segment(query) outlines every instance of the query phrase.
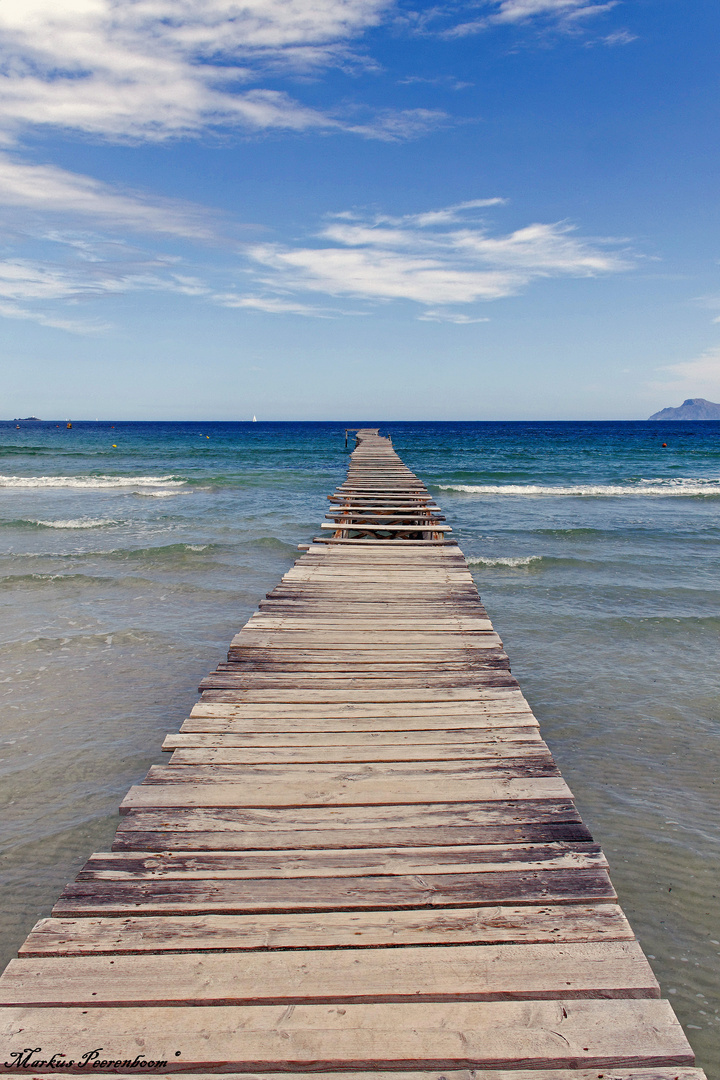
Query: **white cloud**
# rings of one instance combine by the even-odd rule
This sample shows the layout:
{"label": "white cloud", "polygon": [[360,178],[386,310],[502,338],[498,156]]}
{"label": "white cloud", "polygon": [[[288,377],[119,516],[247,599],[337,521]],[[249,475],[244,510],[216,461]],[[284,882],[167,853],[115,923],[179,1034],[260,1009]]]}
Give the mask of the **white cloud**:
{"label": "white cloud", "polygon": [[[441,33],[455,38],[504,24],[570,27],[612,8],[616,0],[486,0],[479,18],[477,0],[435,5],[426,3],[399,17],[393,0],[67,0],[2,0],[0,7],[0,46],[4,58],[0,71],[0,141],[7,144],[28,128],[54,126],[112,140],[156,140],[197,134],[217,128],[349,131],[368,138],[411,139],[448,120],[444,113],[431,109],[384,111],[367,123],[357,123],[339,110],[322,111],[305,105],[284,92],[256,85],[266,75],[314,73],[333,65],[348,69],[377,67],[372,60],[353,51],[363,34],[392,17],[418,30],[455,23]],[[451,82],[457,89],[469,84]],[[457,21],[463,9],[468,17]]]}
{"label": "white cloud", "polygon": [[466,325],[491,321],[488,317],[482,316],[474,317],[449,309],[432,309],[428,308],[418,316],[419,321],[440,322],[450,322],[459,325]]}
{"label": "white cloud", "polygon": [[[491,9],[485,14],[458,23],[442,32],[447,37],[461,37],[483,32],[494,26],[535,24],[541,27],[552,27],[563,30],[570,30],[576,28],[584,20],[604,14],[616,6],[618,0],[599,2],[592,0],[492,0],[483,6]],[[478,6],[472,3],[470,10]],[[442,13],[442,8],[435,11]]]}
{"label": "white cloud", "polygon": [[35,321],[43,325],[78,333],[94,332],[108,327],[94,320],[72,319],[62,313],[68,302],[75,302],[80,296],[98,295],[105,291],[101,284],[81,276],[74,275],[65,268],[21,259],[0,259],[0,315],[11,318]]}
{"label": "white cloud", "polygon": [[0,316],[10,318],[34,321],[42,325],[76,334],[83,335],[101,333],[111,329],[110,324],[87,320],[75,320],[52,315],[41,311],[28,309],[17,304],[0,301]]}
{"label": "white cloud", "polygon": [[213,297],[214,301],[224,307],[255,310],[270,314],[291,314],[325,318],[332,317],[332,312],[299,302],[285,299],[276,296],[244,295],[216,293]]}
{"label": "white cloud", "polygon": [[[248,256],[259,266],[258,280],[268,288],[381,301],[408,300],[427,307],[424,318],[450,318],[448,305],[466,305],[515,295],[539,277],[587,277],[626,270],[632,265],[628,255],[618,250],[618,241],[588,240],[577,237],[568,223],[534,224],[506,234],[491,235],[482,219],[473,219],[473,211],[503,200],[477,200],[434,211],[397,218],[382,216],[362,218],[347,212],[328,222],[315,245],[256,244],[248,247]],[[464,315],[462,322],[474,317]]]}
{"label": "white cloud", "polygon": [[4,0],[0,6],[0,43],[5,59],[0,74],[0,102],[5,130],[11,132],[29,125],[56,125],[110,138],[153,139],[195,133],[214,125],[238,125],[253,129],[272,127],[298,129],[339,126],[339,122],[272,90],[237,90],[267,65],[307,68],[338,62],[347,54],[347,41],[379,22],[390,0],[178,0],[18,0]]}
{"label": "white cloud", "polygon": [[16,252],[0,260],[0,316],[29,320],[79,334],[109,330],[108,324],[95,318],[68,318],[60,312],[69,306],[130,292],[165,291],[199,298],[213,291],[195,275],[177,271],[178,256],[150,254],[131,245],[126,238],[128,233],[230,248],[233,226],[203,207],[122,190],[96,180],[54,166],[29,164],[8,153],[0,153],[0,216],[7,245],[12,242]]}
{"label": "white cloud", "polygon": [[91,302],[132,293],[161,292],[213,300],[213,290],[195,274],[185,273],[176,258],[147,254],[116,241],[87,234],[83,236],[55,233],[44,236],[44,258],[7,257],[0,260],[0,315],[27,320],[76,333],[94,333],[110,329],[109,324],[93,315],[86,317],[68,316],[68,311],[86,310]]}
{"label": "white cloud", "polygon": [[367,123],[346,123],[346,130],[364,136],[390,142],[402,141],[416,138],[445,125],[451,118],[442,110],[418,108],[405,110],[382,110]]}
{"label": "white cloud", "polygon": [[0,154],[0,206],[21,209],[67,219],[88,218],[141,234],[156,233],[203,241],[215,240],[222,233],[217,221],[209,211],[201,207],[166,199],[152,199],[137,192],[125,192],[86,176],[75,174],[52,165],[38,165],[25,163],[7,154]]}
{"label": "white cloud", "polygon": [[[477,199],[407,215],[363,215],[350,211],[331,216],[311,242],[230,244],[213,217],[199,207],[147,199],[50,166],[29,166],[0,154],[0,194],[10,211],[29,215],[29,220],[9,219],[22,254],[0,260],[0,305],[0,313],[70,329],[97,329],[96,321],[69,320],[57,309],[132,292],[166,292],[229,308],[326,318],[365,314],[369,303],[409,301],[419,305],[422,320],[470,323],[487,318],[469,306],[516,295],[540,277],[587,277],[623,271],[633,264],[617,240],[581,238],[569,223],[536,223],[504,233],[491,230],[482,214],[505,203],[501,197]],[[149,252],[127,242],[119,234],[129,228],[138,234],[161,235],[225,248],[224,263],[203,268],[200,250],[194,265],[176,255]],[[240,272],[249,280],[248,290],[229,285],[229,277]],[[341,297],[363,302],[364,309],[337,305]],[[313,298],[320,293],[325,299],[320,306]],[[88,229],[88,220],[103,231]]]}
{"label": "white cloud", "polygon": [[406,255],[397,251],[330,248],[286,250],[264,244],[250,250],[251,257],[276,271],[286,287],[310,290],[333,296],[346,295],[380,300],[407,299],[423,304],[466,303],[482,299],[487,300],[509,295],[516,290],[517,283],[511,275],[492,271],[472,271],[454,266],[447,260]]}
{"label": "white cloud", "polygon": [[621,29],[604,36],[599,39],[599,43],[609,46],[621,46],[626,45],[638,40],[638,36],[625,29]]}
{"label": "white cloud", "polygon": [[406,77],[398,80],[398,85],[409,85],[422,84],[430,86],[434,86],[454,91],[460,91],[464,89],[472,88],[475,84],[468,81],[463,81],[451,76],[444,76],[428,77],[415,75]]}
{"label": "white cloud", "polygon": [[603,3],[589,3],[585,0],[502,0],[493,16],[493,21],[514,23],[525,22],[539,17],[564,18],[570,17],[575,18],[599,14],[609,10],[616,5],[617,0]]}
{"label": "white cloud", "polygon": [[506,203],[505,199],[498,197],[492,197],[467,201],[444,208],[424,212],[414,215],[408,215],[395,219],[390,218],[384,219],[391,222],[395,221],[399,224],[414,225],[423,228],[435,225],[452,223],[462,219],[463,215],[467,215],[468,211],[502,205]]}

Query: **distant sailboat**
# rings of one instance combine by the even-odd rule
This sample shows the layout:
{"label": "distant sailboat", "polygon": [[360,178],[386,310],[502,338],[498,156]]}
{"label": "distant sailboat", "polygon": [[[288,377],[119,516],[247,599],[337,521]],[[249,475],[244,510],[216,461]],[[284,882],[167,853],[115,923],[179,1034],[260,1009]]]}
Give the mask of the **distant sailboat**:
{"label": "distant sailboat", "polygon": [[252,422],[257,422],[257,419],[256,415],[253,415]]}

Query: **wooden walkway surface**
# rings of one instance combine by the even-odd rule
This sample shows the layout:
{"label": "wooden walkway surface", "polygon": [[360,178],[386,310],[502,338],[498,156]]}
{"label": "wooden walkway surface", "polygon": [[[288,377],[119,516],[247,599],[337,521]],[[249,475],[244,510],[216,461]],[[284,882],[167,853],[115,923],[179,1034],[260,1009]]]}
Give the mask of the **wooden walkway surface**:
{"label": "wooden walkway surface", "polygon": [[294,1072],[403,1080],[702,1080],[689,1045],[618,905],[602,852],[584,826],[516,681],[462,556],[429,493],[375,430],[361,431],[346,480],[333,496],[322,542],[314,542],[233,640],[227,662],[202,682],[202,700],[165,746],[173,755],[127,794],[112,852],[93,855],[46,920],[40,920],[0,980],[0,1071],[45,1078],[60,1073],[249,1074],[263,1078]]}

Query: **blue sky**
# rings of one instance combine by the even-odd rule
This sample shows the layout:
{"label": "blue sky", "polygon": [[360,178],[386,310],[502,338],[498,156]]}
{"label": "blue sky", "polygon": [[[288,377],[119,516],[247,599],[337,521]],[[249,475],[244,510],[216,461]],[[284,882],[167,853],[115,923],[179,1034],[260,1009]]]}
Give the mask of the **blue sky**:
{"label": "blue sky", "polygon": [[5,0],[0,7],[0,148],[2,415],[91,418],[344,419],[640,418],[691,395],[720,400],[717,4],[664,0],[464,0],[426,4],[361,0]]}

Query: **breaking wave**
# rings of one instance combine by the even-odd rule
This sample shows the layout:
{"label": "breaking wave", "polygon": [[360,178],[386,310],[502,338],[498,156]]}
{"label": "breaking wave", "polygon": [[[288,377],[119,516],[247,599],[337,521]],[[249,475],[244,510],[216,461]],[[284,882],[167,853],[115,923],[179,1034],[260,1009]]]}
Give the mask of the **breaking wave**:
{"label": "breaking wave", "polygon": [[720,496],[720,479],[686,478],[660,479],[643,480],[624,484],[582,484],[569,486],[553,485],[490,485],[436,484],[437,489],[483,495],[601,497],[674,496],[694,497],[701,496]]}
{"label": "breaking wave", "polygon": [[62,529],[92,529],[119,525],[118,521],[111,519],[102,519],[80,518],[78,519],[63,519],[52,521],[51,520],[31,519],[27,521],[22,521],[16,524],[34,526],[39,528]]}
{"label": "breaking wave", "polygon": [[106,489],[142,487],[146,488],[169,489],[181,487],[187,483],[184,479],[179,479],[170,475],[151,477],[96,475],[56,476],[28,476],[0,475],[0,487],[15,488],[45,488]]}
{"label": "breaking wave", "polygon": [[10,528],[18,530],[70,529],[90,529],[119,526],[126,523],[115,519],[93,518],[85,517],[74,519],[61,519],[53,520],[20,518],[8,520],[0,520],[0,528]]}
{"label": "breaking wave", "polygon": [[467,557],[467,561],[468,565],[480,565],[490,567],[509,567],[513,568],[530,566],[532,564],[539,563],[543,560],[544,556],[534,555],[535,556],[515,557],[485,557],[481,556]]}

